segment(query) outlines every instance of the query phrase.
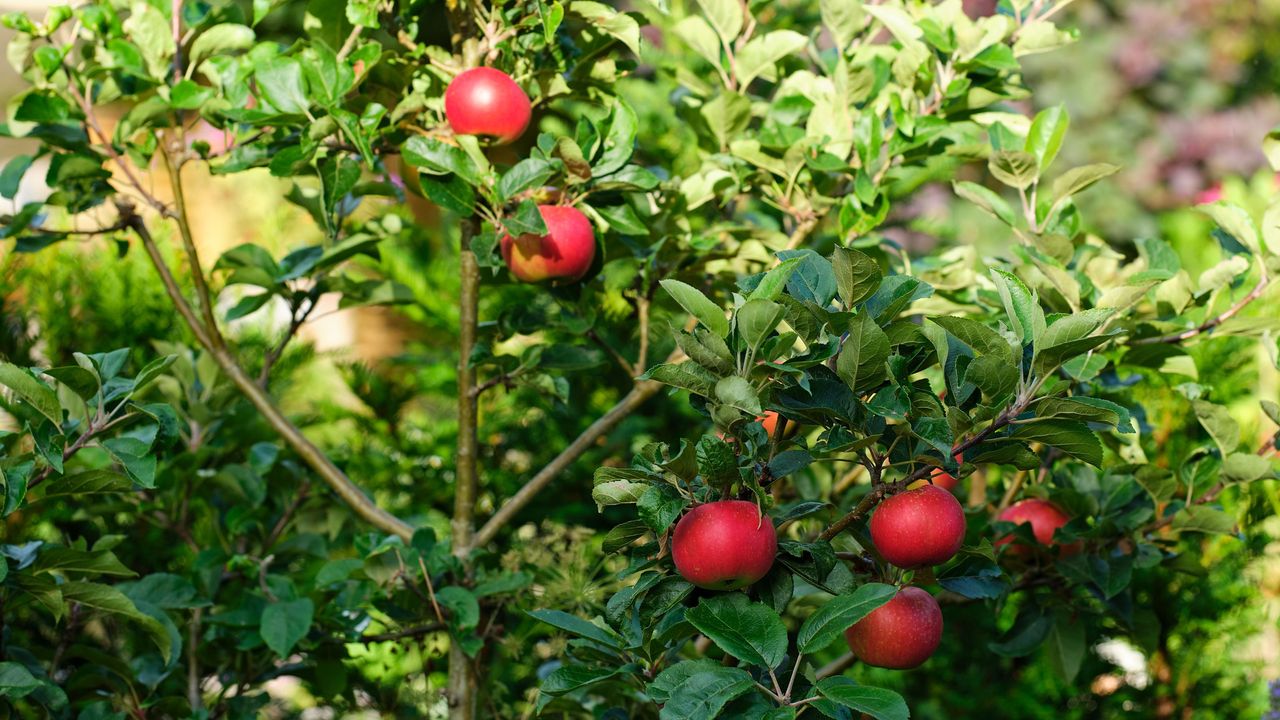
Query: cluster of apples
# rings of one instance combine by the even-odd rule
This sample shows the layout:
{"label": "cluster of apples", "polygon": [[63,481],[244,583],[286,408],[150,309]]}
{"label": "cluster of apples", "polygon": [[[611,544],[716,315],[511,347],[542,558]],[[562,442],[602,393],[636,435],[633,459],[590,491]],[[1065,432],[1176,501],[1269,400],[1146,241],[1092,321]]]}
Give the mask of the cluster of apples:
{"label": "cluster of apples", "polygon": [[[563,281],[573,282],[581,279],[591,267],[596,252],[596,242],[591,223],[582,212],[571,206],[539,205],[538,210],[547,228],[547,235],[502,236],[500,243],[502,256],[512,274],[522,282]],[[455,134],[491,137],[496,144],[506,144],[518,139],[529,126],[532,108],[530,100],[523,90],[507,73],[488,67],[476,67],[460,73],[449,83],[444,98],[446,120]]]}
{"label": "cluster of apples", "polygon": [[[721,500],[695,506],[680,519],[673,532],[671,550],[676,569],[683,578],[701,588],[720,591],[738,590],[758,581],[770,572],[777,552],[777,534],[772,522],[761,513],[756,503],[740,500]],[[879,504],[868,523],[872,542],[884,561],[903,569],[914,570],[946,563],[961,549],[967,524],[962,506],[952,494],[938,484],[927,484],[886,498]],[[942,612],[935,598],[920,587],[903,586],[893,599],[847,629],[844,637],[854,655],[868,665],[894,669],[912,669],[924,663],[940,645],[943,628]],[[1038,545],[1051,546],[1055,532],[1070,520],[1062,510],[1046,500],[1028,499],[1008,507],[996,519],[1017,524],[1029,523]],[[1024,558],[1036,551],[1006,535],[996,541],[997,547],[1014,543],[1008,552]],[[1060,548],[1062,555],[1080,551],[1079,542]]]}

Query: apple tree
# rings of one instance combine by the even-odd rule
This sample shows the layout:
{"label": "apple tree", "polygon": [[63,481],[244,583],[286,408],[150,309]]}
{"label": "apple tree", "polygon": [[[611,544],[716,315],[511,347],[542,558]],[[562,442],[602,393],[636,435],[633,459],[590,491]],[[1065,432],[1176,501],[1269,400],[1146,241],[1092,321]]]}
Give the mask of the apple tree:
{"label": "apple tree", "polygon": [[[1070,45],[1072,33],[1053,24],[1069,1],[1008,0],[981,18],[950,2],[640,2],[625,9],[589,2],[97,2],[4,20],[18,34],[6,53],[30,87],[11,101],[3,133],[38,144],[0,171],[0,196],[16,198],[23,177],[42,167],[49,195],[14,208],[0,234],[19,253],[99,235],[148,260],[185,329],[133,371],[129,351],[92,347],[65,366],[0,365],[20,431],[4,436],[4,642],[0,694],[17,715],[254,717],[269,701],[268,680],[296,676],[313,696],[345,707],[412,708],[461,720],[554,710],[569,716],[692,718],[908,717],[907,701],[889,689],[858,684],[844,673],[853,662],[908,670],[945,642],[948,603],[982,603],[1012,622],[990,650],[1012,658],[1045,651],[1070,683],[1088,644],[1104,633],[1146,641],[1156,620],[1132,595],[1133,577],[1176,571],[1182,533],[1233,533],[1224,497],[1246,506],[1275,470],[1273,440],[1253,447],[1197,362],[1197,348],[1231,337],[1259,338],[1275,363],[1274,323],[1248,312],[1280,269],[1275,222],[1223,203],[1209,207],[1222,260],[1195,279],[1159,238],[1116,247],[1090,233],[1073,200],[1117,168],[1054,164],[1069,125],[1062,107],[1027,116],[1020,58]],[[457,333],[447,359],[454,422],[446,485],[371,492],[361,484],[358,438],[320,438],[283,402],[292,341],[328,297],[347,307],[413,304],[457,313]],[[616,522],[600,539],[601,562],[618,571],[599,617],[543,603],[538,567],[509,568],[501,553],[524,543],[511,526],[550,514],[547,489],[588,486],[583,458],[624,422],[674,406],[686,421],[597,464],[589,497]],[[281,255],[255,239],[208,259],[187,208],[192,174],[274,178],[281,197],[311,220]],[[603,409],[510,489],[490,480],[502,463],[480,431],[495,394],[578,409],[613,391]],[[920,188],[941,186],[991,215],[1000,253],[913,241],[901,232]],[[1141,377],[1196,418],[1196,444],[1171,458],[1150,438]],[[456,296],[411,286],[385,258],[420,248],[439,226]],[[422,659],[421,686],[386,687],[353,670],[369,643],[401,644]],[[562,640],[560,656],[540,668],[500,640],[507,631]],[[247,343],[237,329],[278,307],[287,320],[268,344]],[[373,407],[396,406],[396,389],[360,375],[349,382]]]}

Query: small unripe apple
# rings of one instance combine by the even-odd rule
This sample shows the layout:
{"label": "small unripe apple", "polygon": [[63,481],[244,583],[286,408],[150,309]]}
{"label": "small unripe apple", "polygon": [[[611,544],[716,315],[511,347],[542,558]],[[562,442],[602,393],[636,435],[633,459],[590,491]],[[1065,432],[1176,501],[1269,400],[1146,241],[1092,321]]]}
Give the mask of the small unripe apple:
{"label": "small unripe apple", "polygon": [[[1057,506],[1047,500],[1032,498],[1015,503],[1000,513],[996,520],[1019,524],[1030,523],[1033,535],[1038,543],[1044,546],[1054,545],[1053,537],[1056,531],[1070,522],[1070,517]],[[1033,549],[1025,545],[1023,541],[1012,535],[1007,535],[994,542],[997,547],[1013,543],[1009,552],[1018,556],[1028,556]],[[1081,549],[1081,544],[1077,542],[1060,546],[1060,554],[1065,555],[1077,554]]]}
{"label": "small unripe apple", "polygon": [[901,568],[910,569],[941,564],[952,558],[962,545],[966,524],[963,508],[951,493],[937,486],[926,485],[917,489],[905,491],[884,500],[877,507],[870,521],[870,534],[875,548],[886,561]]}
{"label": "small unripe apple", "polygon": [[444,98],[446,119],[455,134],[489,136],[504,144],[514,141],[524,133],[531,119],[531,104],[529,98],[517,83],[505,72],[487,67],[477,67],[465,71],[456,76],[447,87]]}
{"label": "small unripe apple", "polygon": [[501,252],[504,260],[515,277],[524,282],[538,282],[549,279],[577,281],[590,269],[596,250],[595,236],[590,222],[583,213],[573,207],[553,205],[539,205],[538,209],[548,231],[545,236],[525,235],[515,238],[505,234],[501,240]]}
{"label": "small unripe apple", "polygon": [[698,505],[684,515],[677,524],[672,537],[672,556],[677,570],[683,578],[701,588],[715,590],[731,590],[743,588],[763,578],[772,567],[777,551],[777,537],[772,521],[762,514],[755,503],[737,500],[724,500]]}
{"label": "small unripe apple", "polygon": [[943,618],[939,605],[930,594],[919,588],[908,586],[900,589],[893,599],[875,610],[846,630],[845,636],[852,653],[867,665],[892,669],[912,669],[924,663],[939,646],[943,629]]}

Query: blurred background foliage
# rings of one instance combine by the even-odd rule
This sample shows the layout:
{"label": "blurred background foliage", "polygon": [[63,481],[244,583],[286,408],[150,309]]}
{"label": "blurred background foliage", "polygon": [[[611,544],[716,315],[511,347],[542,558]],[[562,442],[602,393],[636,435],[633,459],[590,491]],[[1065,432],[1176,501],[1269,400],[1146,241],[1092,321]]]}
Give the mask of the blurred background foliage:
{"label": "blurred background foliage", "polygon": [[[1064,102],[1071,113],[1073,142],[1063,147],[1065,166],[1105,160],[1125,166],[1108,191],[1084,195],[1082,213],[1096,232],[1122,247],[1141,236],[1161,236],[1178,248],[1193,275],[1218,260],[1207,219],[1183,207],[1219,195],[1246,206],[1261,204],[1274,182],[1258,144],[1280,120],[1280,0],[1077,0],[1062,23],[1081,30],[1076,46],[1029,59],[1027,78],[1039,108]],[[1166,621],[1150,652],[1125,644],[1099,644],[1087,655],[1079,684],[1064,685],[1042,653],[1012,660],[984,650],[1012,622],[1015,607],[994,618],[980,605],[947,608],[947,635],[938,653],[917,673],[858,668],[854,677],[904,693],[920,718],[1187,718],[1232,720],[1261,716],[1270,705],[1266,681],[1280,676],[1280,509],[1273,486],[1258,507],[1243,509],[1258,518],[1240,537],[1188,534],[1182,542],[1200,544],[1179,575],[1135,573],[1140,599]],[[306,413],[308,431],[388,510],[446,532],[456,428],[451,339],[457,333],[457,228],[437,224],[420,236],[385,244],[380,261],[365,260],[370,275],[394,279],[413,290],[413,302],[388,309],[336,312],[309,331],[310,346],[291,348],[273,380],[291,413]],[[72,351],[133,347],[133,371],[159,350],[191,345],[145,258],[135,251],[120,257],[110,241],[94,240],[27,255],[0,248],[0,356],[20,365],[65,365]],[[557,481],[529,516],[550,518],[518,529],[516,547],[501,558],[503,569],[531,573],[534,583],[512,601],[595,615],[613,587],[600,533],[621,518],[595,512],[588,469],[625,462],[650,440],[675,440],[703,421],[692,409],[656,402],[628,419]],[[562,399],[529,389],[487,394],[482,403],[480,437],[488,494],[480,498],[483,513],[511,492],[631,387],[629,379],[609,363],[615,384],[568,385]],[[218,252],[245,232],[275,251],[287,251],[316,231],[291,208],[257,206],[255,198],[280,198],[279,182],[261,173],[200,181],[196,222]],[[973,207],[938,185],[894,209],[887,233],[920,250],[940,242],[970,244],[997,255],[1006,236]],[[636,72],[659,83],[623,81],[620,92],[640,111],[640,152],[678,170],[695,161],[690,133],[669,96],[675,85],[661,59],[662,37],[650,34],[652,60]],[[443,673],[443,648],[372,642],[347,661],[371,696],[397,697],[404,708],[429,691],[421,671]],[[1240,420],[1249,422],[1257,396],[1276,397],[1276,374],[1252,342],[1199,344],[1196,366],[1218,368],[1216,400],[1241,407]],[[561,647],[528,619],[505,630],[501,652],[524,662],[493,663],[494,717],[508,717],[520,699],[500,696],[533,685],[541,664],[558,657]],[[226,389],[161,387],[153,391],[181,397],[194,417],[200,405],[239,406],[244,420],[204,448],[206,467],[244,458],[255,443],[275,440],[239,397]],[[481,309],[482,319],[538,332],[544,316],[568,311],[536,288],[504,284],[487,296],[495,305],[522,310],[502,317]],[[142,546],[115,549],[127,567],[160,570],[198,561],[159,526]],[[1192,436],[1196,420],[1178,395],[1179,400],[1149,420],[1167,458]],[[284,679],[269,685],[272,717],[294,716],[317,701]],[[8,522],[29,532],[95,522],[71,510],[72,517],[12,516]],[[233,326],[241,343],[267,342],[273,328],[257,317]],[[233,528],[237,504],[252,501],[229,491],[210,512]],[[205,479],[199,467],[169,467],[172,488]],[[326,521],[323,502],[299,512],[306,527],[323,528]],[[17,89],[16,78],[0,75],[0,103]],[[1142,382],[1176,384],[1188,379],[1151,373]],[[1261,437],[1268,428],[1245,425],[1246,434]],[[6,143],[0,157],[21,151],[18,144]],[[429,211],[406,205],[404,218]]]}

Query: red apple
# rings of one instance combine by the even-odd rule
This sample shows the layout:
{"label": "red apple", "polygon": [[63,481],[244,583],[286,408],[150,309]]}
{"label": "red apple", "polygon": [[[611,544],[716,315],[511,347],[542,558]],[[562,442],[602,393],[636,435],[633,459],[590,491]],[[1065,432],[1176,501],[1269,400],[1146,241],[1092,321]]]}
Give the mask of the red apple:
{"label": "red apple", "polygon": [[545,236],[526,235],[515,238],[505,234],[501,240],[501,253],[507,265],[515,277],[524,282],[538,282],[549,279],[578,280],[590,269],[596,250],[595,236],[590,222],[583,213],[570,206],[539,205],[538,209],[549,232]]}
{"label": "red apple", "polygon": [[777,550],[777,537],[772,521],[762,514],[755,503],[737,500],[725,500],[700,505],[687,512],[677,524],[672,537],[672,556],[677,570],[682,577],[701,588],[715,590],[735,590],[752,584],[766,575],[773,564]]}
{"label": "red apple", "polygon": [[[999,514],[997,520],[1018,524],[1030,523],[1035,540],[1043,546],[1052,546],[1054,533],[1070,521],[1070,517],[1061,509],[1047,500],[1032,498],[1015,503]],[[1028,556],[1033,550],[1012,535],[1006,535],[995,542],[996,547],[1014,543],[1009,552],[1018,556]],[[1069,555],[1077,553],[1081,550],[1081,544],[1077,542],[1059,547],[1062,555]]]}
{"label": "red apple", "polygon": [[940,644],[943,628],[943,618],[939,605],[930,594],[920,588],[909,586],[900,589],[893,599],[875,610],[846,630],[845,636],[851,650],[856,657],[868,665],[893,669],[911,669],[919,666],[929,658]]}
{"label": "red apple", "polygon": [[517,83],[506,73],[489,67],[477,67],[462,72],[451,81],[444,95],[445,112],[449,125],[456,134],[489,136],[504,144],[511,142],[524,133],[531,119],[531,104],[528,97]]}
{"label": "red apple", "polygon": [[884,500],[877,507],[870,521],[870,534],[876,549],[885,560],[898,567],[909,569],[941,564],[952,558],[962,545],[966,524],[963,508],[951,493],[937,486],[926,485],[917,489],[905,491]]}

